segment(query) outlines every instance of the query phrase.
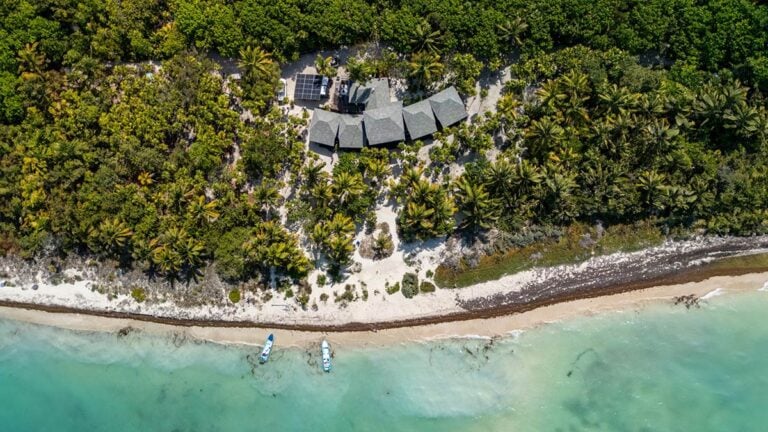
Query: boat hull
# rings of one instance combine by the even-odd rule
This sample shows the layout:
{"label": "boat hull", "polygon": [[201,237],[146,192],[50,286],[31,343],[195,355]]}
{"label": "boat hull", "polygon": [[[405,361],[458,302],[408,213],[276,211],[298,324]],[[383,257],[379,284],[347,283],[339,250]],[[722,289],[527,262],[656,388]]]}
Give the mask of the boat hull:
{"label": "boat hull", "polygon": [[331,368],[331,359],[330,348],[329,344],[324,340],[321,345],[322,363],[322,367],[325,372],[330,372]]}

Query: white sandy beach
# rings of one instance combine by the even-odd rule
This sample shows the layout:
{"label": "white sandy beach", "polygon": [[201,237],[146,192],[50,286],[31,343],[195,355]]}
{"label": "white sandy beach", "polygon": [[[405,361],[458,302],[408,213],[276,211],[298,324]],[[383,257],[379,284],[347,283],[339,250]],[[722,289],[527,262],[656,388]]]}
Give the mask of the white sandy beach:
{"label": "white sandy beach", "polygon": [[457,337],[483,337],[487,338],[503,336],[550,323],[581,316],[588,316],[603,313],[631,313],[649,305],[661,302],[672,302],[675,297],[692,294],[706,301],[712,297],[765,290],[768,285],[768,273],[755,273],[739,276],[718,276],[699,282],[662,286],[602,297],[565,302],[521,313],[496,318],[461,321],[377,331],[323,333],[249,328],[203,327],[183,327],[126,319],[120,319],[70,313],[52,313],[23,309],[0,307],[0,318],[83,331],[96,331],[115,332],[128,326],[150,334],[167,335],[174,333],[202,340],[223,343],[258,345],[262,343],[267,333],[274,332],[280,346],[307,347],[315,344],[325,337],[335,346],[355,347],[374,346]]}
{"label": "white sandy beach", "polygon": [[[0,281],[0,300],[66,307],[72,309],[123,312],[179,319],[242,321],[296,325],[336,326],[352,323],[380,323],[443,315],[467,311],[458,303],[475,299],[518,292],[530,284],[561,280],[568,277],[607,268],[626,268],[629,263],[643,263],[656,256],[678,256],[706,244],[718,244],[718,239],[668,242],[660,246],[630,253],[620,253],[595,257],[582,263],[545,268],[536,268],[460,289],[438,289],[432,293],[418,295],[411,299],[406,298],[399,292],[388,295],[384,284],[398,282],[407,271],[418,271],[420,279],[424,278],[427,270],[436,268],[446,248],[444,241],[422,244],[418,250],[404,250],[400,248],[389,258],[377,261],[355,257],[361,264],[361,270],[342,283],[313,288],[312,301],[317,303],[317,310],[302,310],[293,298],[284,298],[280,293],[274,292],[273,298],[265,302],[258,300],[256,293],[245,292],[239,304],[222,301],[203,306],[183,307],[170,300],[139,303],[129,295],[109,296],[97,291],[98,282],[72,268],[63,272],[69,276],[79,276],[79,281],[52,283],[39,273],[35,280],[23,280],[11,277]],[[345,304],[334,302],[334,292],[343,293],[345,284],[354,284],[359,295],[364,284],[368,292],[368,300],[361,299]],[[674,259],[665,264],[670,270],[682,270],[685,266]],[[330,296],[326,303],[318,300],[322,292]],[[0,268],[6,274],[13,275],[13,268]]]}

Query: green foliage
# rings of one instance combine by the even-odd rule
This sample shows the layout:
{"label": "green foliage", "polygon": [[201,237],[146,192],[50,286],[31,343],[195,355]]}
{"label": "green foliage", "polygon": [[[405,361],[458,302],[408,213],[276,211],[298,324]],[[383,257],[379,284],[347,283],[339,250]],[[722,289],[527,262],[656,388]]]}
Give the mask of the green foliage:
{"label": "green foliage", "polygon": [[429,293],[434,292],[436,288],[434,284],[428,281],[422,281],[420,285],[419,291],[422,293]]}
{"label": "green foliage", "polygon": [[374,259],[382,259],[391,256],[394,251],[394,244],[392,239],[392,235],[388,232],[381,231],[376,236],[373,241],[373,245]]}
{"label": "green foliage", "polygon": [[228,296],[229,300],[233,303],[238,303],[241,299],[241,294],[240,290],[236,289],[234,289],[229,292]]}
{"label": "green foliage", "polygon": [[239,51],[240,57],[238,65],[242,71],[242,81],[244,100],[247,106],[252,107],[259,111],[264,112],[275,98],[280,76],[279,66],[272,59],[271,54],[258,47],[249,46]]}
{"label": "green foliage", "polygon": [[500,216],[500,207],[497,201],[491,198],[490,194],[486,190],[484,184],[475,184],[464,175],[456,183],[456,194],[458,206],[464,217],[462,221],[462,227],[477,229],[490,229]]}
{"label": "green foliage", "polygon": [[142,288],[135,288],[131,290],[131,296],[139,303],[143,303],[147,298],[146,291]]}
{"label": "green foliage", "polygon": [[320,274],[318,274],[316,282],[317,282],[317,285],[321,287],[326,285],[327,281],[327,277],[326,274],[322,273]]}
{"label": "green foliage", "polygon": [[452,82],[456,87],[459,93],[466,97],[475,95],[475,85],[483,67],[483,63],[476,60],[472,54],[456,54],[450,59],[449,68],[452,73]]}
{"label": "green foliage", "polygon": [[395,284],[387,286],[386,289],[387,294],[391,295],[399,291],[400,291],[400,282],[398,281],[399,282],[395,282]]}
{"label": "green foliage", "polygon": [[[701,229],[711,233],[745,235],[767,233],[768,114],[763,94],[768,88],[767,8],[749,0],[547,1],[450,2],[430,0],[416,2],[216,0],[112,0],[84,2],[19,0],[3,3],[0,24],[0,249],[29,258],[42,254],[86,253],[175,279],[197,279],[212,261],[220,275],[230,282],[277,276],[301,279],[313,267],[293,232],[307,233],[313,253],[326,257],[335,273],[351,262],[354,233],[370,216],[389,186],[398,206],[397,226],[405,242],[453,233],[457,208],[461,227],[473,231],[494,229],[500,237],[524,235],[535,227],[554,227],[601,221],[607,226],[651,220],[666,228]],[[281,61],[297,59],[300,53],[368,40],[395,48],[349,61],[349,70],[358,80],[374,76],[406,77],[417,92],[429,92],[449,81],[468,97],[484,64],[492,69],[514,58],[512,76],[495,111],[437,134],[429,166],[417,170],[419,142],[402,146],[400,179],[388,183],[392,161],[387,149],[343,154],[330,175],[318,164],[306,161],[301,131],[308,119],[287,117],[273,105]],[[242,81],[225,83],[208,53],[239,59]],[[448,178],[448,164],[471,158],[460,178]],[[282,204],[287,208],[289,229],[278,223]],[[331,76],[328,57],[320,57],[318,67]],[[390,249],[385,235],[376,239],[381,252]],[[250,110],[254,119],[241,120],[242,110]]]}
{"label": "green foliage", "polygon": [[445,187],[433,183],[422,177],[422,172],[417,169],[407,169],[402,175],[399,182],[394,185],[392,192],[402,207],[398,215],[397,222],[401,235],[407,240],[420,239],[425,239],[446,234],[453,228],[453,216],[455,212],[454,204]]}
{"label": "green foliage", "polygon": [[401,291],[403,295],[407,298],[411,298],[418,294],[419,288],[417,275],[414,273],[405,273],[402,279],[402,287]]}
{"label": "green foliage", "polygon": [[335,297],[334,301],[337,303],[346,303],[353,302],[356,296],[354,286],[347,284],[342,294],[338,295],[334,292]]}
{"label": "green foliage", "polygon": [[[631,225],[614,225],[601,232],[602,237],[598,238],[598,228],[575,224],[562,232],[540,230],[536,232],[528,231],[507,240],[508,244],[494,244],[501,251],[497,254],[482,257],[475,263],[461,262],[457,268],[441,265],[436,270],[434,280],[440,288],[459,288],[486,281],[498,279],[508,274],[513,274],[535,267],[546,267],[580,262],[600,254],[609,254],[619,252],[630,252],[662,244],[664,237],[657,227],[648,222]],[[585,238],[596,240],[584,242]]]}
{"label": "green foliage", "polygon": [[412,55],[408,65],[408,74],[410,85],[413,89],[420,90],[428,90],[434,84],[442,79],[445,67],[439,55],[431,52],[420,51]]}

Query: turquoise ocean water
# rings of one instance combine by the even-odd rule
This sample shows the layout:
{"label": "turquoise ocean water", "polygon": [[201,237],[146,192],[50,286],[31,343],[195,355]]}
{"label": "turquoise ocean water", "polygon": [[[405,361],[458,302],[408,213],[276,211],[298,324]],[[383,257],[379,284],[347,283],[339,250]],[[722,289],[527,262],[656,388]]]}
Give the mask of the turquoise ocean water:
{"label": "turquoise ocean water", "polygon": [[138,334],[120,338],[113,334],[81,333],[0,320],[0,431],[561,431],[768,431],[768,292],[716,297],[699,309],[659,305],[640,312],[623,312],[570,320],[494,341],[472,339],[406,344],[389,348],[337,349],[332,374],[321,373],[317,357],[301,350],[280,349],[279,338],[272,358],[266,366],[254,366],[248,357],[255,350]]}

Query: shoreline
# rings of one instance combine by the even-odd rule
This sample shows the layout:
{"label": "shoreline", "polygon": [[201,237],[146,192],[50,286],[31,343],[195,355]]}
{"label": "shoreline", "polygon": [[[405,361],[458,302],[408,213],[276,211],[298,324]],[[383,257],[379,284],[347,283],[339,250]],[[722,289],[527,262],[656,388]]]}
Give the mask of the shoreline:
{"label": "shoreline", "polygon": [[[302,322],[231,319],[214,319],[163,315],[122,310],[89,308],[58,304],[19,301],[0,298],[0,307],[31,310],[54,314],[75,314],[114,319],[122,319],[181,327],[249,328],[297,331],[315,333],[363,332],[432,325],[446,323],[495,318],[532,311],[544,307],[580,300],[598,298],[656,287],[701,282],[714,277],[729,276],[738,276],[768,272],[768,268],[753,269],[720,267],[709,263],[649,277],[638,275],[625,279],[603,283],[594,280],[592,285],[578,289],[555,289],[547,295],[518,298],[511,301],[490,297],[473,297],[470,301],[493,299],[492,302],[456,310],[434,311],[430,314],[405,318],[376,321],[349,321],[340,323],[332,321],[319,324]],[[556,286],[561,281],[545,278],[538,283]],[[471,288],[456,289],[441,289],[441,291],[461,293]],[[525,294],[520,291],[513,291],[507,294]]]}
{"label": "shoreline", "polygon": [[[752,273],[768,272],[768,236],[747,238],[702,238],[685,241],[670,241],[660,246],[633,252],[596,256],[581,263],[535,268],[460,289],[442,289],[408,298],[400,293],[384,294],[380,287],[370,286],[373,296],[349,302],[323,301],[319,308],[301,309],[277,293],[268,300],[260,302],[254,298],[258,293],[249,293],[238,304],[206,303],[188,306],[169,299],[158,302],[141,302],[129,295],[108,295],[99,289],[100,280],[67,268],[61,272],[71,277],[84,276],[69,282],[57,283],[42,276],[39,268],[34,278],[15,277],[10,284],[0,281],[0,307],[35,310],[56,315],[72,313],[107,319],[121,319],[179,327],[193,327],[266,329],[314,333],[369,332],[489,319],[530,312],[541,308],[579,300],[598,298],[656,287],[698,282],[717,276],[736,276]],[[5,274],[15,274],[13,266],[6,266]],[[330,289],[340,289],[339,283]],[[177,290],[181,294],[190,290]]]}
{"label": "shoreline", "polygon": [[[116,333],[127,328],[150,334],[163,336],[176,335],[214,343],[256,346],[261,344],[267,332],[275,331],[279,346],[305,348],[313,346],[325,337],[333,346],[354,347],[370,347],[387,346],[405,342],[414,343],[453,338],[492,338],[510,336],[518,332],[569,319],[608,313],[635,312],[654,304],[671,303],[677,297],[692,295],[705,302],[711,297],[756,291],[768,284],[768,271],[734,275],[717,275],[680,283],[662,284],[604,295],[568,300],[538,307],[531,307],[525,311],[483,318],[472,318],[382,329],[377,328],[346,330],[332,327],[312,330],[286,329],[286,325],[271,326],[255,322],[246,327],[223,321],[217,326],[199,326],[187,320],[174,324],[167,319],[163,323],[152,320],[110,316],[85,312],[57,310],[53,312],[43,310],[45,306],[33,309],[12,306],[0,303],[0,318],[79,331]],[[681,304],[676,307],[687,307]]]}

